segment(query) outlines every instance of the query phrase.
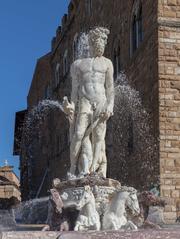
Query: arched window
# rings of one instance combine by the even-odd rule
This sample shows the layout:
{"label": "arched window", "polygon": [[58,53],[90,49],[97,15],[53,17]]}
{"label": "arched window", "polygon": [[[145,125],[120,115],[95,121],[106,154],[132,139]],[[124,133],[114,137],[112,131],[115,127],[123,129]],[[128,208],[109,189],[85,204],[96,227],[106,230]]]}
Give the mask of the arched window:
{"label": "arched window", "polygon": [[59,154],[60,150],[60,144],[61,146],[60,137],[59,135],[56,135],[55,140],[56,150],[56,154]]}
{"label": "arched window", "polygon": [[60,81],[60,64],[58,63],[56,64],[55,75],[55,87],[57,87],[59,85]]}
{"label": "arched window", "polygon": [[142,16],[142,4],[140,0],[136,1],[135,2],[133,8],[131,20],[131,37],[130,41],[131,49],[131,57],[136,50],[139,46],[143,39],[143,33]]}
{"label": "arched window", "polygon": [[65,76],[68,71],[68,52],[69,51],[65,50],[63,58],[63,76]]}
{"label": "arched window", "polygon": [[87,14],[90,16],[92,13],[93,4],[92,3],[93,0],[85,0],[86,10]]}
{"label": "arched window", "polygon": [[116,78],[120,72],[121,70],[121,64],[120,51],[120,47],[116,48],[118,49],[114,49],[114,56],[113,60],[114,70],[114,77]]}
{"label": "arched window", "polygon": [[50,99],[51,97],[51,89],[49,83],[45,88],[44,95],[44,99]]}
{"label": "arched window", "polygon": [[134,134],[133,121],[132,116],[129,116],[128,122],[129,120],[128,135],[128,148],[129,154],[132,154],[134,150]]}
{"label": "arched window", "polygon": [[73,61],[77,59],[78,57],[78,43],[79,37],[78,39],[78,34],[76,33],[74,37],[73,44]]}

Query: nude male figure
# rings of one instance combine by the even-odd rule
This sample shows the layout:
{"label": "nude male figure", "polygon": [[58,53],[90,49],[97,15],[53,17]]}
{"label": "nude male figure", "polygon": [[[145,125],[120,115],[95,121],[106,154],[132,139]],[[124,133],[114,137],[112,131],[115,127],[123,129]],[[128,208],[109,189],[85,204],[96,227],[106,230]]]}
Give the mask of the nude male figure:
{"label": "nude male figure", "polygon": [[104,28],[98,28],[92,29],[89,33],[90,57],[78,60],[73,63],[71,69],[72,84],[71,101],[64,109],[69,116],[73,123],[71,126],[71,135],[70,158],[71,162],[70,173],[71,176],[75,175],[79,162],[77,161],[81,161],[81,167],[79,167],[79,174],[85,175],[91,172],[101,171],[105,177],[107,165],[105,150],[105,145],[106,123],[109,118],[113,113],[114,99],[113,70],[113,66],[111,61],[103,56],[105,47],[108,38],[109,30]]}

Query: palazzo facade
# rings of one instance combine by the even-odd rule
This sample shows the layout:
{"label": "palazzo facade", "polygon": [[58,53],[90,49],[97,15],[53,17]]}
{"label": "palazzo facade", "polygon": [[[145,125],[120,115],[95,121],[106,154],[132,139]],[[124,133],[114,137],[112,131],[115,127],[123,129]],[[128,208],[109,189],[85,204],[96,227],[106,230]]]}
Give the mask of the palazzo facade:
{"label": "palazzo facade", "polygon": [[[141,135],[142,124],[137,124],[135,116],[140,120],[146,120],[134,112],[131,106],[132,112],[128,110],[128,100],[124,100],[123,107],[128,111],[124,111],[128,120],[121,120],[122,112],[117,118],[115,110],[114,116],[116,120],[109,120],[106,140],[108,161],[108,176],[120,180],[122,184],[131,185],[140,190],[146,190],[156,187],[160,190],[161,196],[165,197],[168,203],[164,215],[167,222],[174,222],[179,215],[180,195],[180,0],[128,0],[124,1],[116,0],[72,0],[69,5],[68,12],[61,20],[61,25],[57,28],[55,37],[53,37],[50,52],[38,59],[27,100],[28,106],[27,110],[16,113],[15,141],[14,154],[20,155],[21,191],[23,200],[46,195],[53,178],[58,177],[65,180],[69,165],[69,137],[68,132],[69,124],[64,114],[58,110],[51,110],[40,125],[39,130],[31,145],[31,158],[27,157],[26,150],[22,145],[24,134],[21,126],[30,111],[41,101],[47,99],[62,101],[64,95],[70,96],[71,88],[71,79],[69,74],[70,66],[76,57],[78,42],[82,33],[87,31],[95,26],[107,27],[110,31],[107,47],[104,55],[111,59],[114,65],[114,76],[115,82],[120,72],[125,74],[130,88],[139,93],[139,98],[142,104],[141,112],[147,111],[149,127],[145,136]],[[121,130],[117,127],[118,123]]]}

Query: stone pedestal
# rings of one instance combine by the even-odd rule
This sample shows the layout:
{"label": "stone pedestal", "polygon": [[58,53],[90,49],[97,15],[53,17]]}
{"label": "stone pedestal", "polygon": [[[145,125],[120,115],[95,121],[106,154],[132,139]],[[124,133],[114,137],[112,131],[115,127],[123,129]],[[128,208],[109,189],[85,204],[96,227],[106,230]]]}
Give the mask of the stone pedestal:
{"label": "stone pedestal", "polygon": [[[103,177],[99,177],[98,175],[93,175],[83,178],[65,181],[61,182],[58,178],[53,181],[53,189],[50,190],[52,195],[49,202],[49,209],[47,223],[50,227],[51,230],[62,230],[62,226],[64,230],[100,230],[102,222],[101,220],[104,214],[106,209],[110,202],[116,190],[121,188],[120,182],[112,179],[107,179]],[[80,228],[76,225],[79,223],[80,224]]]}
{"label": "stone pedestal", "polygon": [[68,199],[67,201],[63,201],[64,203],[64,208],[73,207],[74,204],[74,208],[81,198],[86,186],[89,186],[91,189],[95,198],[96,205],[96,209],[98,212],[100,216],[104,214],[104,212],[112,197],[112,196],[116,189],[120,188],[121,186],[120,182],[116,180],[103,178],[93,177],[88,176],[84,178],[80,179],[65,181],[56,185],[56,189],[58,190],[61,195],[66,194],[68,195]]}

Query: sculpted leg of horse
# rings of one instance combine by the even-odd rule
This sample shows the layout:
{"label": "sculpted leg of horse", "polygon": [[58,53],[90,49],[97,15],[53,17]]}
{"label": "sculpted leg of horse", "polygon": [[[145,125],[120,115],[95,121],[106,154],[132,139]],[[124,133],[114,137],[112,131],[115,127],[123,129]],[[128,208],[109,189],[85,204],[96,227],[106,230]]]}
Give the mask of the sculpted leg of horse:
{"label": "sculpted leg of horse", "polygon": [[127,229],[131,229],[136,230],[137,226],[132,222],[127,220],[126,216],[126,206],[131,210],[133,214],[139,214],[140,211],[137,197],[135,188],[122,187],[122,189],[116,193],[106,211],[103,218],[103,229],[106,230],[118,230],[122,228]]}
{"label": "sculpted leg of horse", "polygon": [[85,186],[83,194],[78,205],[77,204],[77,209],[81,210],[80,211],[74,230],[77,231],[96,230],[100,230],[100,220],[98,212],[96,210],[95,199],[90,187],[89,186]]}

